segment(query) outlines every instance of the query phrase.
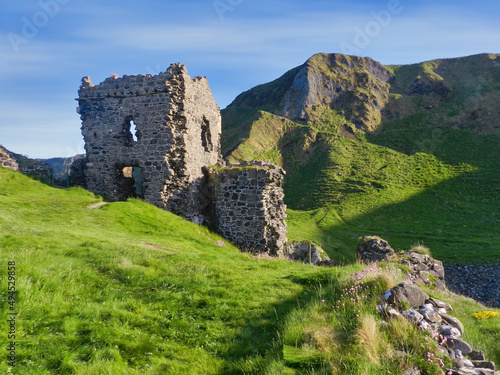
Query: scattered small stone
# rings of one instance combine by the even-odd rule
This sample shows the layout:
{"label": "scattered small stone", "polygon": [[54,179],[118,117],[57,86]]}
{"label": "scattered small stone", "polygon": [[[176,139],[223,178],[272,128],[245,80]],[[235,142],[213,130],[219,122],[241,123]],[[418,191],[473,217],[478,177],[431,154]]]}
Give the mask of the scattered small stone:
{"label": "scattered small stone", "polygon": [[482,303],[487,306],[496,307],[500,307],[500,263],[494,264],[472,264],[466,265],[454,264],[446,266],[446,280],[449,290],[472,298]]}

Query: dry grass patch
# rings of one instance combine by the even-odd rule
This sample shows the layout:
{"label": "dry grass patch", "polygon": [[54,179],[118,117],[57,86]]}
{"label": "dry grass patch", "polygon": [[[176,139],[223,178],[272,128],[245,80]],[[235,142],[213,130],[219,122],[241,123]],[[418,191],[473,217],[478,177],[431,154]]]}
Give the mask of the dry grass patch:
{"label": "dry grass patch", "polygon": [[376,365],[380,364],[380,356],[383,351],[385,356],[387,356],[387,349],[383,343],[384,342],[378,328],[377,322],[374,316],[370,315],[362,315],[360,318],[360,323],[355,336],[357,342],[361,347],[366,356],[370,362]]}

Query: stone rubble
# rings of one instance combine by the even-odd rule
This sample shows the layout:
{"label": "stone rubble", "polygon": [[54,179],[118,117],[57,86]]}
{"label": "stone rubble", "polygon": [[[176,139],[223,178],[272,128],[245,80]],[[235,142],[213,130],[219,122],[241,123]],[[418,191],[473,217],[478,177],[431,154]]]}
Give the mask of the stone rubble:
{"label": "stone rubble", "polygon": [[290,260],[309,264],[313,264],[319,266],[334,266],[334,261],[330,259],[326,253],[322,248],[315,244],[309,241],[300,241],[302,242],[291,241],[286,245],[285,252],[284,256]]}
{"label": "stone rubble", "polygon": [[[450,304],[428,296],[415,282],[420,283],[431,284],[439,288],[446,290],[444,269],[442,263],[425,254],[409,251],[400,256],[400,263],[407,265],[410,270],[409,281],[404,281],[384,293],[384,301],[377,306],[377,311],[388,319],[392,319],[403,316],[418,328],[432,332],[434,336],[441,335],[443,353],[451,358],[454,366],[450,373],[454,375],[500,375],[500,371],[497,371],[494,362],[486,361],[483,352],[475,349],[462,338],[465,331],[464,326],[460,320],[449,313],[454,310]],[[366,243],[365,237],[359,241]],[[383,243],[381,239],[377,239],[377,243]],[[384,249],[389,246],[384,244]]]}
{"label": "stone rubble", "polygon": [[456,293],[470,297],[482,303],[487,306],[500,307],[500,264],[469,264],[465,265],[459,264],[446,265],[446,282],[448,289]]}
{"label": "stone rubble", "polygon": [[[418,328],[424,330],[433,331],[445,338],[443,347],[445,350],[444,354],[448,355],[453,360],[454,366],[451,372],[455,375],[477,374],[492,375],[500,375],[493,362],[486,361],[482,352],[473,349],[470,344],[463,340],[464,325],[455,317],[447,313],[451,310],[451,306],[444,302],[439,300],[427,297],[424,302],[419,306],[414,306],[426,295],[417,285],[404,282],[390,289],[385,295],[385,302],[380,303],[377,310],[382,313],[388,318],[392,318],[402,315]],[[411,308],[399,312],[409,301],[415,301]],[[445,306],[448,308],[442,307],[437,306]]]}

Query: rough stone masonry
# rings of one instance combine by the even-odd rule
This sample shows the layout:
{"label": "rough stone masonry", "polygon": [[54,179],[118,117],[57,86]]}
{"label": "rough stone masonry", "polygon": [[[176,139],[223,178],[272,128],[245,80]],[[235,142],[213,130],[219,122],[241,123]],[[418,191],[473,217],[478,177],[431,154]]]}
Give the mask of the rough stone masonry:
{"label": "rough stone masonry", "polygon": [[183,65],[173,63],[166,72],[154,76],[148,75],[110,77],[99,85],[93,85],[88,77],[83,77],[78,100],[86,151],[84,174],[87,188],[111,201],[118,201],[133,197],[139,197],[152,204],[180,215],[189,220],[200,223],[207,221],[214,223],[222,235],[243,248],[281,255],[286,243],[286,227],[282,183],[284,172],[277,166],[260,163],[224,169],[220,150],[221,116],[205,77],[197,77],[192,79]]}
{"label": "rough stone masonry", "polygon": [[285,220],[286,216],[286,207],[283,201],[284,196],[282,186],[284,171],[275,165],[261,162],[252,162],[236,166],[218,169],[214,168],[209,168],[210,180],[210,187],[213,194],[213,203],[215,223],[221,234],[234,243],[244,248],[262,251],[268,251],[273,255],[284,256],[284,250],[287,240],[286,236],[287,232]]}
{"label": "rough stone masonry", "polygon": [[85,175],[88,189],[113,201],[125,200],[129,197],[140,197],[152,204],[181,215],[190,220],[202,220],[202,207],[207,206],[200,188],[203,177],[202,167],[217,164],[220,160],[220,144],[221,122],[220,112],[214,100],[206,79],[199,77],[192,79],[188,76],[186,68],[180,64],[173,64],[166,72],[153,76],[148,75],[128,76],[121,78],[110,77],[95,87],[88,77],[83,78],[78,100],[87,157]]}

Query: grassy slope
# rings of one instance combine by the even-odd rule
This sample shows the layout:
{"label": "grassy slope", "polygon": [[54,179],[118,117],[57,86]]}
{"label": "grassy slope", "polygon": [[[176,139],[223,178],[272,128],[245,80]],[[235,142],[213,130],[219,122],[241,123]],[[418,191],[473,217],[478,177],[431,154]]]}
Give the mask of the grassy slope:
{"label": "grassy slope", "polygon": [[[79,374],[83,375],[128,374],[379,374],[383,362],[383,369],[398,374],[413,363],[417,364],[430,374],[439,374],[439,368],[422,360],[428,350],[435,352],[437,348],[424,346],[424,335],[398,322],[383,326],[373,310],[382,292],[402,278],[401,271],[367,271],[363,292],[368,298],[357,307],[351,306],[340,283],[351,273],[364,269],[359,265],[325,269],[277,260],[254,259],[205,229],[137,200],[110,204],[94,209],[87,208],[101,200],[82,189],[54,189],[14,172],[0,168],[0,237],[1,281],[6,284],[6,261],[16,261],[18,365],[13,369],[13,374]],[[439,296],[457,306],[456,316],[466,323],[468,341],[487,352],[489,358],[500,362],[498,320],[473,322],[470,313],[485,309],[460,296]],[[375,320],[376,345],[367,343],[363,333],[369,320]],[[345,300],[347,305],[341,309],[331,309],[336,300]],[[0,360],[0,372],[6,373],[7,366],[3,354]],[[8,305],[3,303],[0,318],[5,322]],[[396,350],[407,350],[410,355],[402,360]],[[0,345],[7,347],[6,335],[1,333]],[[6,300],[6,288],[2,288],[1,299]]]}
{"label": "grassy slope", "polygon": [[[215,242],[223,240],[204,229],[139,201],[109,204],[91,211],[86,207],[100,201],[91,194],[79,189],[57,190],[31,180],[17,173],[0,169],[0,244],[2,264],[1,274],[4,281],[7,260],[16,260],[18,301],[18,374],[193,374],[231,373],[248,360],[254,360],[258,368],[260,355],[272,349],[277,317],[295,304],[303,288],[289,278],[297,272],[304,276],[313,271],[310,267],[276,261],[260,261],[240,253],[232,245],[217,246]],[[2,303],[2,320],[6,320],[6,305]],[[0,372],[4,373],[6,364],[2,355]],[[3,287],[2,298],[7,298]],[[6,337],[2,336],[3,348]]]}
{"label": "grassy slope", "polygon": [[[398,247],[403,248],[421,240],[435,249],[436,255],[447,260],[458,258],[467,260],[469,248],[456,248],[456,243],[469,244],[485,252],[480,255],[492,257],[496,255],[490,231],[495,229],[495,215],[487,213],[481,205],[470,204],[475,216],[464,216],[459,209],[464,205],[458,201],[462,196],[455,196],[457,184],[463,180],[470,180],[480,167],[451,160],[449,164],[440,161],[433,155],[422,153],[409,155],[388,148],[379,146],[355,136],[349,137],[342,135],[341,125],[334,126],[335,114],[328,114],[330,121],[316,122],[309,128],[296,124],[288,125],[288,131],[279,131],[287,120],[262,112],[262,117],[254,123],[247,139],[234,150],[230,159],[269,159],[284,166],[287,171],[285,197],[289,210],[288,226],[290,238],[299,240],[306,238],[320,242],[334,259],[350,262],[354,260],[354,249],[359,236],[376,233],[386,237]],[[481,227],[474,238],[464,235],[463,225],[468,225],[474,230]],[[450,202],[449,206],[443,211],[443,199]],[[478,221],[479,216],[484,217],[484,221]],[[488,202],[494,204],[494,196]],[[450,220],[451,211],[455,214]]]}

